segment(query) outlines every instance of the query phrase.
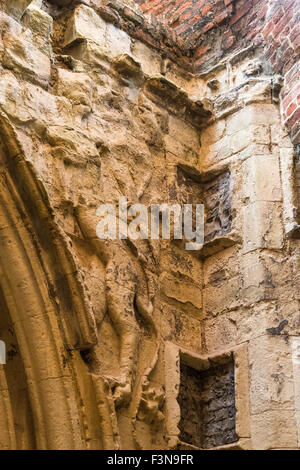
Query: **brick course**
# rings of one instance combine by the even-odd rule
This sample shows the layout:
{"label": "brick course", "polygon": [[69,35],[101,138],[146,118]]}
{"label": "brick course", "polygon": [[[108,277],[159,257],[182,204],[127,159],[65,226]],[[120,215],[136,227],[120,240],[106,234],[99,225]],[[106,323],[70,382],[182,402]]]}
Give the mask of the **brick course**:
{"label": "brick course", "polygon": [[[265,57],[273,68],[274,73],[283,75],[285,79],[285,85],[282,94],[283,99],[282,108],[284,122],[295,144],[300,144],[298,87],[299,81],[300,25],[300,0],[272,0],[266,1],[260,0],[165,0],[159,3],[159,9],[155,10],[158,1],[136,0],[145,14],[153,13],[166,25],[170,26],[183,40],[186,50],[191,50],[195,69],[200,72],[207,70],[228,54],[235,52],[252,44],[264,47]],[[295,96],[292,100],[285,100],[286,95]]]}

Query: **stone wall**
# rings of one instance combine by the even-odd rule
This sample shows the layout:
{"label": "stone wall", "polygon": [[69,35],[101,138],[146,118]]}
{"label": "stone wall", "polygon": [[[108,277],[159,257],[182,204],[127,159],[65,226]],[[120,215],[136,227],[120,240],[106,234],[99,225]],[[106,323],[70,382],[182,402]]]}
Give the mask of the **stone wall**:
{"label": "stone wall", "polygon": [[[299,250],[299,232],[295,149],[281,119],[280,94],[283,82],[264,61],[258,48],[241,49],[201,75],[194,71],[184,40],[153,18],[147,19],[133,2],[10,0],[0,2],[1,39],[0,44],[0,303],[4,320],[0,322],[0,339],[13,337],[8,366],[0,366],[0,448],[77,449],[167,449],[213,447],[249,449],[299,448]],[[191,201],[205,203],[207,237],[202,250],[188,251],[174,240],[101,241],[96,235],[98,205],[106,202],[118,206],[120,196],[127,196],[128,206],[139,202],[145,205]],[[220,382],[230,400],[227,423],[213,422],[206,441],[186,442],[181,435],[180,389],[184,390],[189,379],[179,372],[183,363],[207,381],[208,393],[219,393],[215,384]],[[14,425],[16,413],[22,421],[23,435]],[[202,430],[205,420],[195,417],[195,428]],[[23,390],[24,401],[17,402],[17,390]],[[204,392],[195,380],[195,396]],[[13,376],[12,370],[19,370],[18,381]],[[236,408],[234,437],[232,418]]]}

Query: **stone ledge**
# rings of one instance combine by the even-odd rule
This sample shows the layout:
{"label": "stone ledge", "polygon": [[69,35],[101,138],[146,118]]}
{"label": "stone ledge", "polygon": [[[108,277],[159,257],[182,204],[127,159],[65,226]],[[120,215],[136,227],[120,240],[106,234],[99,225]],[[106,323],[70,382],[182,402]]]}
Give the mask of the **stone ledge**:
{"label": "stone ledge", "polygon": [[206,99],[204,100],[195,100],[189,96],[185,90],[179,87],[173,82],[162,75],[155,75],[146,79],[145,88],[146,93],[156,102],[161,105],[166,106],[169,111],[184,118],[189,122],[199,128],[201,128],[205,126],[212,115],[212,107],[210,101]]}
{"label": "stone ledge", "polygon": [[95,0],[48,0],[53,4],[67,11],[73,9],[79,5],[89,7],[104,20],[115,25],[120,29],[126,32],[131,38],[139,40],[146,44],[152,49],[156,49],[179,65],[185,68],[190,68],[189,51],[183,47],[183,41],[169,28],[161,23],[153,16],[149,17],[145,17],[140,8],[133,2],[118,0],[119,1],[103,0],[99,1]]}

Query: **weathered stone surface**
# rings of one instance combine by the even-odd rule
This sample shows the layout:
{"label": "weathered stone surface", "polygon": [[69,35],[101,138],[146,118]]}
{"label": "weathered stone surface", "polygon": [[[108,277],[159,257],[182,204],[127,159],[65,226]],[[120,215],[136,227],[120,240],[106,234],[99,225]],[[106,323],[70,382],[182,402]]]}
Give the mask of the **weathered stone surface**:
{"label": "weathered stone surface", "polygon": [[101,45],[105,46],[105,37],[107,25],[105,21],[100,18],[93,9],[82,5],[75,10],[74,14],[71,18],[71,20],[68,24],[65,32],[64,41],[64,46],[69,45],[78,40],[89,39]]}
{"label": "weathered stone surface", "polygon": [[[90,0],[0,0],[0,341],[7,343],[7,363],[0,366],[0,449],[157,449],[208,448],[253,449],[299,448],[300,399],[299,392],[300,281],[299,220],[299,156],[281,120],[281,109],[290,134],[295,134],[297,116],[296,69],[292,53],[282,44],[279,49],[288,62],[280,66],[277,50],[250,47],[230,57],[225,54],[216,67],[200,75],[195,72],[210,49],[192,58],[193,44],[183,43],[173,31],[161,25],[153,17],[145,18],[133,0],[103,3]],[[152,204],[205,204],[204,248],[187,252],[184,240],[121,239],[102,240],[97,234],[99,204],[112,204],[117,212],[117,223],[125,218],[119,211],[119,196],[127,197],[128,205],[143,204],[149,212]],[[231,22],[232,33],[221,38],[214,25],[206,26],[217,35],[214,47],[238,43],[239,21],[249,17],[227,1],[225,17],[219,11],[220,1],[209,7],[220,30]],[[294,44],[292,30],[288,40]]]}
{"label": "weathered stone surface", "polygon": [[4,39],[3,65],[8,69],[13,70],[24,78],[27,77],[35,82],[44,86],[50,81],[50,60],[48,56],[43,53],[27,40],[25,38],[14,36],[7,34]]}
{"label": "weathered stone surface", "polygon": [[180,277],[176,279],[164,273],[160,280],[163,292],[166,296],[184,304],[189,303],[193,305],[200,310],[202,307],[202,299],[201,292],[198,285],[194,285],[186,280],[180,279]]}
{"label": "weathered stone surface", "polygon": [[[268,335],[250,341],[249,346],[249,361],[251,369],[250,386],[250,401],[255,397],[255,406],[253,403],[252,413],[256,415],[275,408],[282,411],[290,409],[294,402],[294,391],[293,368],[291,353],[291,345],[288,337],[280,336],[271,333],[269,328]],[[257,356],[261,357],[259,367],[256,361]],[[276,351],[273,346],[276,342]]]}
{"label": "weathered stone surface", "polygon": [[177,181],[173,182],[170,194],[174,203],[189,204],[196,204],[203,203],[205,207],[204,220],[204,240],[205,244],[216,240],[230,233],[232,224],[231,197],[231,179],[230,172],[224,172],[217,176],[207,177],[208,181],[202,181],[201,175],[190,166],[186,166],[180,163],[177,170]]}
{"label": "weathered stone surface", "polygon": [[255,202],[244,207],[244,251],[247,252],[260,248],[277,249],[281,249],[283,245],[283,235],[282,224],[280,215],[281,209],[281,204],[274,202],[266,202],[264,201],[259,203]]}
{"label": "weathered stone surface", "polygon": [[286,411],[270,410],[272,411],[267,411],[254,416],[252,422],[252,432],[255,437],[253,439],[253,444],[254,448],[259,450],[274,449],[297,449],[298,445],[298,441],[295,417],[294,413],[288,410]]}
{"label": "weathered stone surface", "polygon": [[71,71],[63,69],[58,69],[58,75],[56,84],[57,90],[57,94],[60,96],[64,96],[68,99],[75,105],[85,105],[91,108],[92,103],[93,83],[91,78],[87,74],[81,73],[75,73]]}
{"label": "weathered stone surface", "polygon": [[20,19],[28,6],[29,6],[32,1],[33,0],[12,0],[9,2],[2,2],[5,9],[9,14],[18,19]]}
{"label": "weathered stone surface", "polygon": [[26,27],[31,30],[33,37],[33,43],[39,50],[45,54],[50,56],[52,52],[51,43],[51,35],[53,27],[53,21],[52,17],[45,12],[39,8],[41,3],[42,2],[32,2],[27,9],[24,14],[22,18],[22,24]]}
{"label": "weathered stone surface", "polygon": [[259,200],[273,202],[282,200],[280,174],[279,161],[276,156],[265,156],[261,158],[259,157],[248,158],[243,164],[243,184],[245,201],[252,202]]}

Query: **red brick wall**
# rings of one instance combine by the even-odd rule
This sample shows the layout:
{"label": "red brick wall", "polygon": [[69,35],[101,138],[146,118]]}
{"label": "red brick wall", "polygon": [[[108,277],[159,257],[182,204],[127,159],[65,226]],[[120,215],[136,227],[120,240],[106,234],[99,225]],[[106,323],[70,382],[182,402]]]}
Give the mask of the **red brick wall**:
{"label": "red brick wall", "polygon": [[300,0],[293,0],[277,1],[271,0],[269,3],[264,27],[262,33],[265,45],[265,53],[266,57],[272,65],[275,73],[283,74],[285,81],[282,93],[282,108],[284,121],[287,128],[291,132],[292,139],[295,144],[300,144],[300,67],[299,63],[300,51]]}
{"label": "red brick wall", "polygon": [[159,18],[164,23],[175,30],[177,34],[181,36],[193,51],[197,67],[207,67],[219,59],[221,55],[238,48],[247,46],[263,25],[263,20],[267,9],[266,2],[262,9],[262,0],[161,0],[137,0],[145,14],[151,13]]}
{"label": "red brick wall", "polygon": [[138,0],[137,3],[139,3],[145,14],[151,13],[160,17],[160,19],[171,27],[176,29],[179,34],[183,34],[185,36],[191,31],[195,24],[201,24],[203,28],[211,22],[216,25],[220,23],[232,13],[234,0],[178,0],[152,0],[148,1],[142,0]]}
{"label": "red brick wall", "polygon": [[164,23],[170,27],[184,40],[185,50],[189,51],[193,59],[196,71],[205,71],[228,54],[253,44],[264,48],[266,58],[273,67],[274,73],[284,75],[285,83],[282,93],[282,110],[284,121],[291,134],[294,143],[300,144],[300,68],[299,64],[300,40],[300,0],[137,0],[145,14],[151,13],[156,16]]}

